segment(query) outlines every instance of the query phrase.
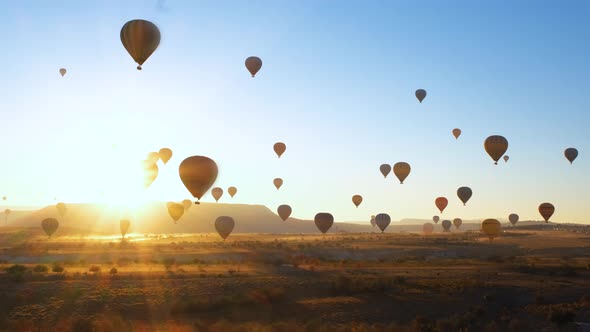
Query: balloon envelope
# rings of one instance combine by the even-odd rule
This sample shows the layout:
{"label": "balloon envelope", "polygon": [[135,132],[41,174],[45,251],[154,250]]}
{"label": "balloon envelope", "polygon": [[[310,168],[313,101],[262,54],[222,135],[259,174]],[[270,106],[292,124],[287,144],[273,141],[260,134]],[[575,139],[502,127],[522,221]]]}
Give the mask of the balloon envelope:
{"label": "balloon envelope", "polygon": [[484,234],[491,240],[497,237],[501,234],[501,225],[499,221],[495,219],[487,219],[482,222],[481,229]]}
{"label": "balloon envelope", "polygon": [[370,223],[372,227],[375,227],[376,225],[375,221],[375,217],[373,214],[370,219]]}
{"label": "balloon envelope", "polygon": [[443,220],[441,224],[443,228],[443,232],[450,232],[451,226],[452,226],[452,222],[449,220]]}
{"label": "balloon envelope", "polygon": [[235,222],[233,218],[228,216],[221,216],[216,219],[215,223],[215,227],[217,231],[224,241],[229,235],[230,235],[233,230],[235,226]]}
{"label": "balloon envelope", "polygon": [[508,146],[508,141],[503,136],[497,135],[492,135],[487,138],[484,142],[484,147],[489,156],[493,159],[496,165],[498,161],[504,154],[507,150]]}
{"label": "balloon envelope", "polygon": [[158,175],[159,171],[157,164],[149,160],[146,160],[142,162],[143,168],[143,184],[145,189],[149,188],[150,185],[154,182]]}
{"label": "balloon envelope", "polygon": [[443,197],[439,197],[435,199],[435,204],[441,213],[443,213],[444,209],[447,207],[448,203],[448,202],[447,198]]}
{"label": "balloon envelope", "polygon": [[280,217],[283,221],[286,221],[289,217],[291,215],[292,211],[291,207],[288,205],[281,205],[277,208],[277,212]]}
{"label": "balloon envelope", "polygon": [[389,215],[384,213],[381,213],[377,215],[376,214],[375,221],[376,224],[382,232],[382,234],[389,225],[391,221],[391,219]]}
{"label": "balloon envelope", "polygon": [[286,147],[285,143],[279,142],[278,142],[274,144],[273,149],[279,158],[280,158],[285,151],[286,151]]}
{"label": "balloon envelope", "polygon": [[179,174],[182,181],[185,186],[194,197],[200,200],[205,193],[206,193],[216,180],[218,173],[218,168],[216,163],[210,158],[202,156],[192,156],[183,160],[179,167]]}
{"label": "balloon envelope", "polygon": [[578,150],[574,148],[567,148],[564,152],[564,154],[567,160],[572,164],[575,159],[577,158],[578,154]]}
{"label": "balloon envelope", "polygon": [[67,212],[67,207],[65,203],[64,203],[61,202],[56,204],[56,208],[58,211],[58,215],[59,213],[60,217],[65,217],[65,216]]}
{"label": "balloon envelope", "polygon": [[168,212],[170,216],[174,221],[176,223],[183,215],[185,211],[185,209],[183,205],[178,203],[173,203],[169,205],[168,206]]}
{"label": "balloon envelope", "polygon": [[551,203],[547,203],[547,202],[539,205],[538,210],[540,214],[541,214],[545,221],[546,222],[548,222],[550,218],[553,214],[555,210],[555,208]]}
{"label": "balloon envelope", "polygon": [[439,216],[433,216],[432,220],[433,220],[435,224],[439,222],[440,218]]}
{"label": "balloon envelope", "polygon": [[508,218],[510,222],[513,226],[518,222],[519,218],[520,217],[516,214],[510,214]]}
{"label": "balloon envelope", "polygon": [[192,206],[193,202],[191,200],[187,199],[186,199],[182,201],[182,204],[185,210],[189,210]]}
{"label": "balloon envelope", "polygon": [[459,187],[457,191],[457,195],[464,205],[466,205],[466,203],[472,196],[472,192],[471,188],[467,187]]}
{"label": "balloon envelope", "polygon": [[59,227],[59,221],[53,218],[45,218],[41,223],[42,228],[48,237],[51,237]]}
{"label": "balloon envelope", "polygon": [[352,200],[353,204],[357,207],[362,203],[363,199],[361,195],[354,195],[353,197],[352,195]]}
{"label": "balloon envelope", "polygon": [[382,164],[380,167],[380,171],[386,179],[387,175],[391,172],[391,166],[388,164]]}
{"label": "balloon envelope", "polygon": [[427,94],[426,90],[422,89],[419,89],[415,91],[415,95],[417,99],[418,99],[421,104],[423,100],[424,100]]}
{"label": "balloon envelope", "polygon": [[400,181],[401,185],[403,182],[407,177],[410,174],[411,168],[409,164],[405,162],[399,162],[395,164],[393,168],[393,172]]}
{"label": "balloon envelope", "polygon": [[157,152],[150,152],[147,154],[146,161],[148,161],[153,163],[157,163],[158,162],[160,158],[160,154]]}
{"label": "balloon envelope", "polygon": [[67,73],[67,70],[64,68],[60,68],[59,70],[59,74],[60,73],[62,77],[66,75],[65,74]]}
{"label": "balloon envelope", "polygon": [[163,148],[158,151],[159,159],[161,159],[164,164],[168,164],[167,163],[171,158],[173,154],[172,150],[168,148]]}
{"label": "balloon envelope", "polygon": [[121,221],[120,219],[120,231],[123,238],[124,238],[127,233],[129,229],[130,223],[130,221],[126,219],[122,219]]}
{"label": "balloon envelope", "polygon": [[136,69],[141,70],[143,64],[153,53],[159,45],[161,37],[160,32],[156,25],[151,22],[144,20],[131,20],[123,26],[120,32],[120,38],[123,45],[130,55],[138,65]]}
{"label": "balloon envelope", "polygon": [[223,193],[223,189],[219,187],[216,187],[212,189],[211,192],[212,195],[216,201],[217,202],[222,197]]}
{"label": "balloon envelope", "polygon": [[245,60],[245,65],[247,69],[250,73],[253,78],[261,68],[262,66],[262,61],[259,57],[253,56],[249,57]]}
{"label": "balloon envelope", "polygon": [[319,213],[314,216],[314,221],[317,227],[321,232],[325,234],[331,227],[333,224],[334,220],[333,216],[329,213]]}
{"label": "balloon envelope", "polygon": [[434,225],[430,223],[424,223],[422,229],[423,233],[427,235],[432,233],[434,230]]}
{"label": "balloon envelope", "polygon": [[273,181],[274,186],[278,189],[277,190],[282,186],[283,182],[284,181],[280,178],[275,178]]}
{"label": "balloon envelope", "polygon": [[504,161],[507,162],[508,162],[508,161],[510,157],[508,155],[504,155],[503,158]]}
{"label": "balloon envelope", "polygon": [[457,230],[458,229],[459,229],[462,224],[462,219],[458,218],[454,218],[456,219],[453,219],[453,223]]}
{"label": "balloon envelope", "polygon": [[461,129],[457,128],[456,128],[452,130],[452,133],[455,138],[458,139],[461,134]]}
{"label": "balloon envelope", "polygon": [[233,198],[237,192],[237,188],[232,186],[230,187],[229,187],[227,191],[228,191],[229,195]]}

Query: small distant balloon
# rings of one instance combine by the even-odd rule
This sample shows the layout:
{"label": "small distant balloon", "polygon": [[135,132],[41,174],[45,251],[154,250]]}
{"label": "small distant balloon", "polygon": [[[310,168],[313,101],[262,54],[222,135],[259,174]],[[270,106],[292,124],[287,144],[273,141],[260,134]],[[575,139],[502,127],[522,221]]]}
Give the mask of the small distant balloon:
{"label": "small distant balloon", "polygon": [[59,71],[60,74],[63,78],[67,72],[68,71],[64,68],[60,68]]}
{"label": "small distant balloon", "polygon": [[157,152],[149,152],[146,158],[146,160],[147,160],[153,163],[157,163],[160,159],[160,154]]}
{"label": "small distant balloon", "polygon": [[202,197],[216,181],[218,173],[218,168],[216,162],[209,158],[202,156],[191,156],[182,161],[179,167],[179,175],[183,183],[189,192],[199,201]]}
{"label": "small distant balloon", "polygon": [[237,192],[237,188],[233,186],[232,186],[227,189],[227,190],[230,196],[233,198]]}
{"label": "small distant balloon", "polygon": [[159,171],[157,164],[149,160],[144,160],[143,162],[142,160],[143,172],[143,185],[145,189],[149,188],[151,185],[156,179],[158,175]]}
{"label": "small distant balloon", "polygon": [[447,198],[443,197],[439,197],[435,199],[435,204],[441,213],[443,213],[444,209],[447,207],[448,203],[448,202]]}
{"label": "small distant balloon", "polygon": [[510,222],[513,225],[511,226],[515,226],[519,219],[519,216],[520,215],[512,213],[514,214],[510,214],[508,218]]}
{"label": "small distant balloon", "polygon": [[443,228],[443,232],[450,232],[451,226],[452,226],[452,222],[449,220],[443,220],[441,224]]}
{"label": "small distant balloon", "polygon": [[355,195],[353,196],[352,197],[352,201],[354,205],[358,208],[358,206],[362,203],[363,199],[361,195]]}
{"label": "small distant balloon", "polygon": [[497,237],[501,234],[501,228],[502,230],[501,224],[498,220],[494,219],[487,219],[482,222],[481,229],[484,234],[488,237],[490,241]]}
{"label": "small distant balloon", "polygon": [[555,208],[553,204],[545,202],[539,205],[538,210],[541,215],[544,219],[546,223],[550,221],[549,220],[554,213],[555,212]]}
{"label": "small distant balloon", "polygon": [[456,139],[457,140],[461,134],[461,129],[457,128],[456,128],[452,130],[452,133],[453,135]]}
{"label": "small distant balloon", "polygon": [[465,206],[467,202],[472,196],[472,192],[471,188],[467,187],[460,187],[459,189],[458,187],[457,194],[458,198],[462,201]]}
{"label": "small distant balloon", "polygon": [[161,159],[164,164],[168,164],[167,163],[171,158],[173,154],[172,150],[168,148],[161,148],[158,153],[159,159]]}
{"label": "small distant balloon", "polygon": [[503,160],[506,162],[508,162],[508,161],[510,157],[508,155],[504,155],[506,156],[503,156]]}
{"label": "small distant balloon", "polygon": [[176,203],[172,203],[168,205],[168,212],[170,216],[174,221],[175,224],[184,214],[185,210],[185,208],[182,204]]}
{"label": "small distant balloon", "polygon": [[493,159],[495,164],[497,165],[498,160],[504,155],[507,150],[508,146],[508,141],[503,136],[497,135],[492,135],[487,138],[484,143],[484,147],[489,156]]}
{"label": "small distant balloon", "polygon": [[253,78],[261,68],[262,66],[262,61],[259,57],[253,56],[249,57],[245,60],[245,65],[247,69],[250,73]]}
{"label": "small distant balloon", "polygon": [[389,173],[390,173],[392,169],[390,165],[388,164],[382,164],[380,167],[380,171],[383,175],[385,179]]}
{"label": "small distant balloon", "polygon": [[462,224],[462,219],[460,218],[456,218],[454,219],[453,220],[453,225],[457,228],[455,229],[459,229]]}
{"label": "small distant balloon", "polygon": [[211,192],[212,195],[216,201],[217,203],[222,196],[223,194],[223,189],[219,187],[216,187],[212,189]]}
{"label": "small distant balloon", "polygon": [[415,91],[415,95],[417,99],[418,99],[421,104],[423,100],[424,100],[427,94],[426,90],[422,89],[419,89]]}
{"label": "small distant balloon", "polygon": [[149,21],[137,19],[127,22],[122,28],[120,32],[120,37],[122,44],[137,64],[138,64],[137,69],[141,70],[143,64],[153,53],[159,45],[161,37],[160,31],[156,25]]}
{"label": "small distant balloon", "polygon": [[46,234],[49,238],[55,233],[59,226],[59,221],[53,218],[47,218],[43,220],[42,220],[41,224],[42,228]]}
{"label": "small distant balloon", "polygon": [[375,215],[371,215],[370,219],[370,223],[372,227],[375,227],[376,226],[375,219]]}
{"label": "small distant balloon", "polygon": [[389,215],[384,213],[381,213],[375,216],[375,222],[376,224],[382,232],[383,234],[385,230],[389,225],[391,221],[391,219]]}
{"label": "small distant balloon", "polygon": [[319,213],[314,216],[314,221],[318,229],[324,234],[330,229],[334,222],[334,220],[333,216],[329,213]]}
{"label": "small distant balloon", "polygon": [[400,184],[403,184],[405,179],[407,178],[410,173],[411,169],[410,165],[408,163],[404,162],[399,162],[393,165],[393,172],[398,179],[400,180]]}
{"label": "small distant balloon", "polygon": [[7,196],[3,196],[2,199],[4,201],[8,200],[7,199]]}
{"label": "small distant balloon", "polygon": [[432,234],[434,230],[434,225],[430,223],[424,223],[422,229],[423,233],[426,235]]}
{"label": "small distant balloon", "polygon": [[578,155],[578,150],[575,148],[570,148],[572,147],[568,148],[564,151],[564,154],[567,160],[572,164],[575,159],[576,159]]}
{"label": "small distant balloon", "polygon": [[221,216],[216,219],[215,223],[215,227],[217,231],[224,241],[225,241],[228,236],[230,235],[233,230],[235,226],[235,222],[233,218],[229,216]]}
{"label": "small distant balloon", "polygon": [[282,142],[278,142],[274,144],[273,149],[279,158],[283,155],[282,154],[286,151],[286,144]]}
{"label": "small distant balloon", "polygon": [[432,219],[435,224],[437,224],[439,222],[440,218],[439,216],[433,216],[433,217]]}
{"label": "small distant balloon", "polygon": [[67,212],[67,207],[65,203],[64,203],[61,202],[56,204],[56,208],[58,211],[58,213],[62,218],[65,217],[65,216]]}
{"label": "small distant balloon", "polygon": [[288,205],[280,205],[277,209],[277,213],[282,220],[285,221],[288,219],[292,212],[292,208]]}
{"label": "small distant balloon", "polygon": [[185,210],[187,211],[191,208],[193,203],[192,202],[191,200],[187,199],[186,199],[182,201],[182,204]]}
{"label": "small distant balloon", "polygon": [[124,238],[128,231],[130,226],[130,221],[127,219],[124,219],[120,220],[120,230],[122,237],[123,238]]}
{"label": "small distant balloon", "polygon": [[283,184],[283,180],[280,178],[275,178],[273,181],[273,183],[277,190],[281,189],[280,188]]}

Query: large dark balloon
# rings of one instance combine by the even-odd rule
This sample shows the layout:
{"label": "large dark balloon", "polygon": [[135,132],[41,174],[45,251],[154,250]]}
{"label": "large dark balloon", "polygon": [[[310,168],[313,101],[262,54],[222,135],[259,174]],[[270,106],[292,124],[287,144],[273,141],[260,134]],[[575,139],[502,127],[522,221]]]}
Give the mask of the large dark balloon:
{"label": "large dark balloon", "polygon": [[417,99],[418,99],[421,104],[423,100],[424,100],[427,94],[426,90],[422,89],[419,89],[415,91],[415,95]]}
{"label": "large dark balloon", "polygon": [[508,141],[502,136],[498,135],[494,135],[487,138],[484,143],[484,147],[489,156],[493,159],[496,165],[498,161],[504,154],[507,150],[508,146]]}
{"label": "large dark balloon", "polygon": [[286,221],[288,219],[292,212],[292,208],[288,205],[281,205],[277,208],[277,212],[280,217],[283,221]]}
{"label": "large dark balloon", "polygon": [[138,64],[137,69],[141,70],[143,64],[151,55],[159,45],[161,37],[160,32],[156,25],[146,20],[133,20],[126,23],[122,28],[120,34],[120,38],[123,45],[134,60]]}
{"label": "large dark balloon", "polygon": [[548,222],[551,216],[554,214],[555,208],[551,203],[547,203],[547,202],[539,205],[538,210],[540,214],[541,214],[545,221],[546,222]]}
{"label": "large dark balloon", "polygon": [[216,180],[218,173],[218,168],[216,163],[210,158],[202,156],[193,156],[183,160],[179,167],[179,174],[182,181],[185,186],[194,197],[200,200],[205,193],[206,193]]}
{"label": "large dark balloon", "polygon": [[233,230],[235,226],[235,222],[233,218],[228,216],[221,216],[216,219],[215,223],[215,227],[220,236],[225,240],[231,233]]}
{"label": "large dark balloon", "polygon": [[59,221],[53,218],[46,218],[48,219],[44,219],[41,223],[42,228],[48,237],[50,237],[55,233],[59,226]]}
{"label": "large dark balloon", "polygon": [[578,154],[578,150],[574,148],[567,148],[564,152],[564,154],[566,158],[570,163],[571,164],[577,158]]}
{"label": "large dark balloon", "polygon": [[382,234],[389,225],[391,221],[391,219],[389,215],[384,213],[381,213],[377,215],[376,214],[375,221],[376,224],[382,232]]}
{"label": "large dark balloon", "polygon": [[329,213],[319,213],[315,215],[314,221],[318,229],[324,234],[330,229],[334,222],[334,220],[333,216]]}
{"label": "large dark balloon", "polygon": [[262,65],[262,60],[258,57],[254,56],[250,56],[252,57],[248,57],[245,61],[245,65],[248,70],[252,76],[253,77],[255,77],[256,73],[261,69]]}
{"label": "large dark balloon", "polygon": [[459,187],[457,191],[457,195],[464,205],[466,205],[466,203],[472,196],[472,192],[471,188],[467,187]]}

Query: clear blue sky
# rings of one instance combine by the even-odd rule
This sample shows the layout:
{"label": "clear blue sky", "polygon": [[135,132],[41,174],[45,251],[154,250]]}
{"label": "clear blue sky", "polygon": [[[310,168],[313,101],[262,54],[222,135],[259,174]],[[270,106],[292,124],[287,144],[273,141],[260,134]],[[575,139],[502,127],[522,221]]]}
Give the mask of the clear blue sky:
{"label": "clear blue sky", "polygon": [[[98,201],[105,195],[111,202],[129,199],[181,200],[189,196],[177,177],[177,166],[183,158],[194,154],[211,156],[221,166],[217,185],[226,188],[234,184],[240,190],[234,200],[224,197],[221,201],[267,205],[273,210],[280,204],[291,204],[294,217],[311,218],[319,211],[332,212],[337,220],[368,221],[369,215],[385,211],[395,220],[408,217],[429,218],[437,213],[433,201],[438,196],[448,196],[450,203],[442,219],[503,217],[515,211],[524,219],[539,219],[536,206],[548,200],[557,207],[554,222],[586,222],[589,214],[590,148],[588,93],[590,89],[590,3],[586,1],[261,1],[164,1],[0,1],[0,30],[2,70],[0,106],[3,158],[0,175],[0,194],[9,196],[7,207],[52,204],[54,197],[67,202]],[[119,41],[122,24],[137,17],[155,22],[162,32],[162,43],[140,72]],[[142,159],[147,152],[167,146],[176,154],[147,193],[136,194],[127,188],[127,176],[119,171]],[[510,162],[495,166],[482,148],[485,137],[498,133],[508,138]],[[405,184],[380,176],[379,164],[408,161],[413,169]],[[250,78],[243,63],[250,54],[262,57],[264,64],[257,78]],[[465,185],[472,187],[474,196],[465,208],[455,196],[456,188]],[[564,159],[563,150],[571,145],[581,152],[572,166]],[[283,158],[277,160],[271,148],[275,141],[284,141],[288,148]],[[424,104],[417,103],[413,92],[420,87],[429,91]],[[350,201],[353,194],[362,194],[366,200],[357,210]],[[274,177],[284,177],[285,184],[278,193],[271,184]],[[457,142],[450,133],[457,126],[464,132]],[[61,66],[69,71],[64,79],[57,73]]]}

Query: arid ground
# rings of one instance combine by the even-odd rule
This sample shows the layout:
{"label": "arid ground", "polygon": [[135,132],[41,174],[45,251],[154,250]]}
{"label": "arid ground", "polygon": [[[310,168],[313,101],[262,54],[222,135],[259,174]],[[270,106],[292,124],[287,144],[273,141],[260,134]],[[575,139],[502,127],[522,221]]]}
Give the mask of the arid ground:
{"label": "arid ground", "polygon": [[312,235],[232,234],[225,243],[215,234],[198,234],[181,236],[154,236],[127,241],[69,237],[49,239],[38,236],[30,239],[24,229],[4,228],[0,282],[0,330],[111,331],[389,331],[563,331],[580,329],[579,322],[590,322],[590,234],[560,230],[508,230],[492,243],[477,232],[461,232],[428,236],[409,233],[375,233]]}

